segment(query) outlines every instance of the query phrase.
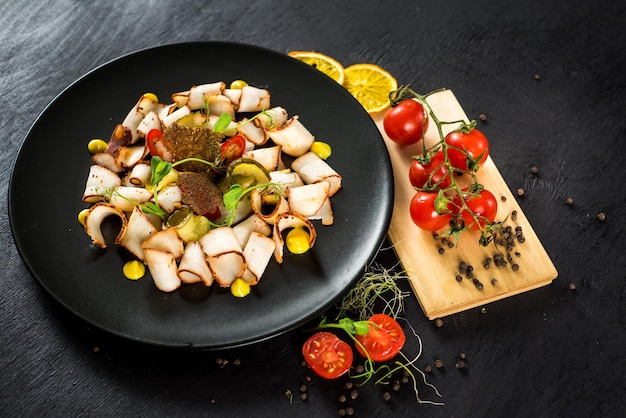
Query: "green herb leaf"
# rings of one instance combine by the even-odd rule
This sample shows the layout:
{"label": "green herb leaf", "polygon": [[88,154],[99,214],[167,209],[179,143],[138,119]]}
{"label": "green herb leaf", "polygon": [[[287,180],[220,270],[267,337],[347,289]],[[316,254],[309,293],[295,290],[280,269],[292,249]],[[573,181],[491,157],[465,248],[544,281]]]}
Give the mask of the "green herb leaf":
{"label": "green herb leaf", "polygon": [[151,181],[152,185],[156,188],[159,183],[170,171],[172,167],[171,163],[164,161],[158,156],[154,156],[151,160]]}
{"label": "green herb leaf", "polygon": [[232,121],[231,115],[227,113],[223,113],[218,119],[214,125],[213,127],[213,131],[216,132],[223,132],[227,130],[229,126]]}

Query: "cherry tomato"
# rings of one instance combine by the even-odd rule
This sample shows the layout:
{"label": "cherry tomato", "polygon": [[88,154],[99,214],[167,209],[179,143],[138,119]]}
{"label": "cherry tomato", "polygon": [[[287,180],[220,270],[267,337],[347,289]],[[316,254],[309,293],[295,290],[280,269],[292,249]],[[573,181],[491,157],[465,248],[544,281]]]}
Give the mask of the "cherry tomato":
{"label": "cherry tomato", "polygon": [[[477,195],[467,195],[465,198],[465,202],[467,206],[478,218],[479,222],[477,223],[468,210],[464,210],[461,214],[466,226],[471,226],[471,229],[478,230],[486,224],[494,221],[497,213],[497,200],[491,192],[487,190],[483,190]],[[461,207],[460,199],[457,195],[454,199],[454,203],[457,208]],[[467,189],[462,190],[467,192]]]}
{"label": "cherry tomato", "polygon": [[328,332],[318,332],[310,337],[305,343],[302,350],[305,361],[315,373],[324,378],[329,379],[337,378],[347,372],[351,366],[353,359],[353,354],[352,350],[348,344],[338,338],[335,334]]}
{"label": "cherry tomato", "polygon": [[236,135],[227,140],[221,144],[220,149],[220,156],[223,161],[227,164],[241,157],[245,149],[246,143],[244,137],[240,135]]}
{"label": "cherry tomato", "polygon": [[399,323],[393,318],[385,314],[375,314],[367,320],[374,324],[369,324],[369,332],[364,335],[355,335],[356,339],[363,345],[367,353],[363,352],[360,346],[356,345],[358,352],[366,358],[368,354],[373,361],[384,361],[389,360],[396,356],[403,346],[406,340],[405,334]]}
{"label": "cherry tomato", "polygon": [[452,217],[452,215],[448,213],[444,214],[439,214],[435,208],[435,201],[439,192],[418,191],[412,199],[410,205],[410,214],[413,221],[419,228],[429,231],[435,231],[440,229],[449,224]]}
{"label": "cherry tomato", "polygon": [[405,99],[386,113],[383,120],[383,124],[385,132],[390,139],[401,145],[408,145],[416,143],[422,138],[422,134],[426,131],[428,124],[428,118],[421,103],[412,99]]}
{"label": "cherry tomato", "polygon": [[[418,159],[413,159],[409,169],[409,179],[412,185],[416,188],[425,188],[430,177],[429,187],[435,186],[440,189],[444,189],[450,186],[451,182],[448,168],[443,164],[445,157],[442,151],[437,151],[432,157],[430,162],[426,164],[421,163]],[[433,173],[431,178],[431,173]]]}
{"label": "cherry tomato", "polygon": [[149,151],[152,156],[159,156],[162,160],[170,162],[172,161],[172,156],[171,152],[167,149],[162,139],[162,132],[158,129],[151,129],[146,136],[146,143],[148,147]]}
{"label": "cherry tomato", "polygon": [[485,135],[476,128],[472,128],[469,132],[459,131],[455,131],[450,133],[446,136],[445,141],[450,147],[448,153],[449,160],[452,166],[461,170],[476,171],[479,167],[483,165],[489,154],[489,143]]}

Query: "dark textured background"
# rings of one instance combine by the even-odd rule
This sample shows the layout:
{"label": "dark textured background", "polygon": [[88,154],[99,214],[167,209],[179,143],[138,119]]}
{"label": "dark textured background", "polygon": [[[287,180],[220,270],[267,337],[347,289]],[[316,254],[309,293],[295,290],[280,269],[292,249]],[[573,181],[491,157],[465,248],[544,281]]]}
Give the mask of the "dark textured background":
{"label": "dark textured background", "polygon": [[[616,416],[625,409],[625,278],[624,253],[625,154],[626,5],[615,1],[527,1],[518,3],[478,1],[339,1],[335,2],[237,1],[46,1],[4,1],[0,7],[0,124],[1,136],[0,250],[3,264],[0,294],[0,416],[206,416],[336,416],[344,381],[307,380],[299,352],[303,334],[298,330],[249,347],[217,352],[179,352],[138,345],[109,336],[72,316],[51,299],[29,274],[13,244],[6,207],[11,166],[27,130],[47,104],[72,81],[101,64],[132,51],[171,42],[222,40],[249,43],[285,52],[295,49],[323,51],[347,65],[359,62],[377,63],[422,93],[442,87],[451,88],[470,117],[485,113],[489,119],[481,127],[492,142],[492,156],[510,187],[527,189],[520,203],[558,269],[559,277],[551,285],[486,306],[486,314],[474,309],[445,318],[441,329],[426,319],[413,298],[408,299],[406,317],[422,338],[421,368],[439,358],[445,364],[427,377],[441,392],[440,399],[424,384],[418,386],[422,399],[443,401],[445,406],[418,405],[410,387],[405,385],[385,404],[380,395],[390,387],[365,385],[351,404],[359,417],[392,413],[396,416]],[[467,354],[467,368],[458,371],[453,365],[460,351]],[[378,260],[390,267],[396,260],[386,250]],[[308,400],[304,402],[298,396],[300,384],[307,383]],[[412,338],[405,352],[417,353],[417,343]],[[42,187],[62,187],[50,179],[42,179]],[[51,134],[49,147],[63,140]],[[531,165],[540,168],[537,176],[529,173]],[[574,197],[574,206],[564,204],[567,196]],[[600,212],[607,214],[603,223],[595,217]],[[285,394],[289,389],[295,395],[292,403]]]}

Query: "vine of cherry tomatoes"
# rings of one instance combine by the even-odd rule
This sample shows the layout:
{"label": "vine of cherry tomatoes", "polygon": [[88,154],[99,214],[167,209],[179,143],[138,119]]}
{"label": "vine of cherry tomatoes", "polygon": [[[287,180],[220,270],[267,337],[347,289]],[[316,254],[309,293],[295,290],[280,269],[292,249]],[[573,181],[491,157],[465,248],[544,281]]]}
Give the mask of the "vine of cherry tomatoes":
{"label": "vine of cherry tomatoes", "polygon": [[[414,223],[422,229],[429,231],[439,231],[447,226],[449,234],[457,234],[463,231],[472,229],[481,231],[481,244],[485,245],[490,241],[489,235],[494,224],[497,211],[497,201],[493,194],[477,181],[475,174],[485,162],[489,155],[489,141],[482,132],[476,129],[474,121],[468,124],[462,121],[440,121],[427,104],[425,96],[420,95],[406,87],[401,87],[390,95],[392,108],[384,115],[383,126],[386,134],[393,141],[402,146],[414,144],[423,139],[429,123],[435,123],[438,129],[440,140],[431,147],[427,147],[424,140],[421,153],[412,157],[412,161],[408,171],[409,180],[416,192],[410,203],[410,215]],[[441,129],[442,125],[459,122],[458,128],[444,136]],[[469,178],[469,186],[463,187],[458,180],[463,177]]]}

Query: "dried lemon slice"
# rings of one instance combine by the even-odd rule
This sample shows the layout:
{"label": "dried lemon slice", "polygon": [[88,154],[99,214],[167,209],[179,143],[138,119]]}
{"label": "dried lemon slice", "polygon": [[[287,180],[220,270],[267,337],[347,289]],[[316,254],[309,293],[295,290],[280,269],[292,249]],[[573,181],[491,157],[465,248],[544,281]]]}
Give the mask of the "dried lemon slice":
{"label": "dried lemon slice", "polygon": [[288,55],[312,66],[330,77],[340,84],[343,84],[345,78],[344,73],[344,68],[338,61],[326,55],[313,51],[290,51]]}
{"label": "dried lemon slice", "polygon": [[398,88],[397,81],[390,73],[378,66],[373,64],[362,63],[349,66],[344,70],[345,76],[344,87],[361,103],[368,113],[372,114],[382,111],[389,107],[389,93]]}

